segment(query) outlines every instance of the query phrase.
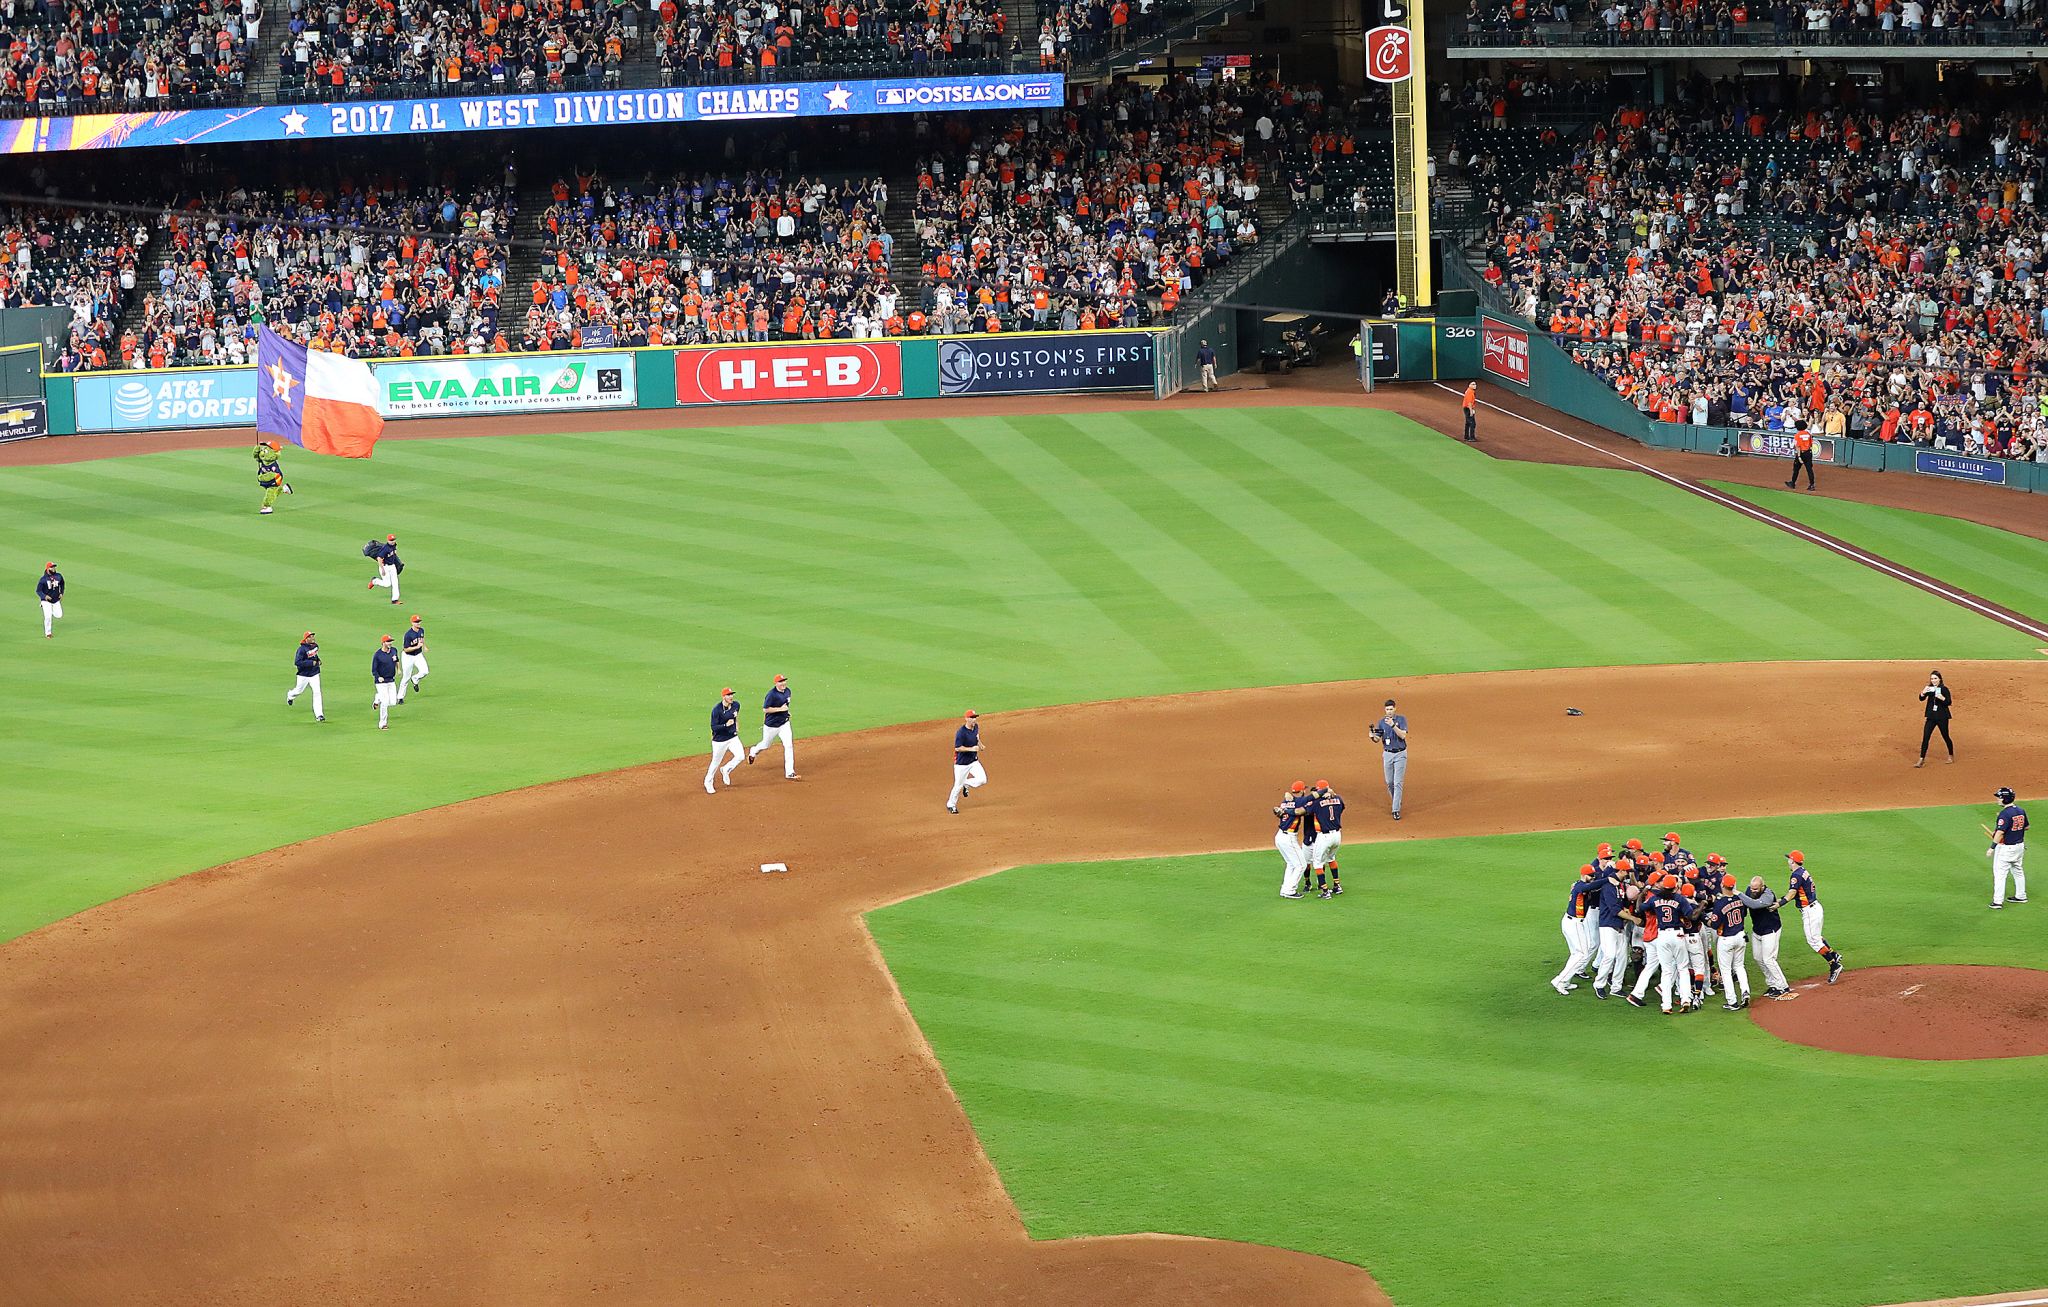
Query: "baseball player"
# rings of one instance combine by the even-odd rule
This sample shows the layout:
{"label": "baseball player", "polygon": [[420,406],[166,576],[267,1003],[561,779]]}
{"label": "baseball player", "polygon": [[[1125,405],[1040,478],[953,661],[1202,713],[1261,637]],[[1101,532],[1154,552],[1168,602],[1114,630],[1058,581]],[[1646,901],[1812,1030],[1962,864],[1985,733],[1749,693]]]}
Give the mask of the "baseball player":
{"label": "baseball player", "polygon": [[1296,780],[1282,795],[1280,801],[1272,810],[1277,822],[1275,845],[1283,859],[1283,883],[1280,893],[1283,898],[1299,900],[1306,897],[1300,888],[1307,864],[1302,838],[1304,827],[1309,818],[1309,808],[1300,800],[1305,796],[1306,784]]}
{"label": "baseball player", "polygon": [[1383,775],[1391,801],[1392,820],[1400,821],[1403,802],[1409,733],[1407,718],[1396,711],[1396,702],[1391,698],[1385,701],[1382,717],[1369,730],[1370,737],[1382,746],[1383,754]]}
{"label": "baseball player", "polygon": [[1593,864],[1584,864],[1579,870],[1578,876],[1569,889],[1561,925],[1568,950],[1568,961],[1550,984],[1561,996],[1576,990],[1575,981],[1594,956],[1597,945],[1597,928],[1595,920],[1589,913],[1589,901],[1597,898],[1598,887]]}
{"label": "baseball player", "polygon": [[1599,945],[1594,981],[1595,998],[1604,1000],[1621,989],[1628,957],[1629,926],[1634,916],[1628,911],[1625,877],[1614,860],[1612,845],[1604,843],[1599,846],[1594,864],[1596,889],[1588,893],[1595,904]]}
{"label": "baseball player", "polygon": [[424,678],[429,674],[421,615],[413,614],[410,619],[410,625],[401,638],[400,655],[400,672],[398,702],[403,703],[408,692],[418,691]]}
{"label": "baseball player", "polygon": [[1786,854],[1790,881],[1787,893],[1788,900],[1798,906],[1807,943],[1828,963],[1827,983],[1835,984],[1844,969],[1843,956],[1828,944],[1823,934],[1823,910],[1817,894],[1817,889],[1805,865],[1803,853],[1795,849]]}
{"label": "baseball player", "polygon": [[1662,863],[1667,870],[1677,871],[1682,875],[1686,869],[1698,866],[1697,860],[1691,852],[1682,846],[1681,839],[1677,832],[1668,832],[1663,836],[1660,854]]}
{"label": "baseball player", "polygon": [[738,739],[738,712],[732,687],[721,689],[721,697],[710,712],[711,756],[704,779],[706,794],[716,794],[713,778],[717,774],[729,787],[732,772],[739,764],[745,752]]}
{"label": "baseball player", "polygon": [[956,730],[953,748],[954,753],[953,782],[946,805],[947,812],[958,814],[958,801],[970,790],[986,784],[987,778],[980,756],[982,748],[978,715],[972,708],[965,711],[963,722]]}
{"label": "baseball player", "polygon": [[368,588],[387,587],[391,592],[391,604],[400,603],[400,575],[404,565],[398,554],[395,534],[390,534],[372,556],[376,558],[378,565],[378,576],[368,582]]}
{"label": "baseball player", "polygon": [[1709,910],[1708,920],[1716,932],[1716,956],[1724,994],[1724,1010],[1735,1011],[1749,1006],[1751,994],[1746,965],[1747,941],[1743,930],[1747,911],[1740,897],[1735,894],[1735,877],[1724,874],[1719,880],[1719,893]]}
{"label": "baseball player", "polygon": [[259,514],[270,515],[280,494],[292,494],[291,487],[284,480],[280,462],[281,444],[275,441],[266,442],[258,441],[252,454],[257,465],[258,483],[264,492]]}
{"label": "baseball player", "polygon": [[1633,1006],[1644,1006],[1643,996],[1653,973],[1657,976],[1661,1010],[1668,1015],[1674,1013],[1673,1000],[1674,981],[1677,991],[1678,1011],[1693,1007],[1691,979],[1682,926],[1695,912],[1691,902],[1681,897],[1675,877],[1661,873],[1653,882],[1654,895],[1646,902],[1644,910],[1646,957],[1643,971],[1627,998]]}
{"label": "baseball player", "polygon": [[785,778],[791,780],[801,779],[794,768],[792,734],[790,723],[790,693],[786,677],[778,674],[774,678],[770,689],[763,698],[763,728],[760,742],[747,751],[746,757],[749,764],[775,740],[779,739],[784,752]]}
{"label": "baseball player", "polygon": [[45,567],[35,587],[42,613],[45,638],[53,638],[53,622],[63,617],[62,597],[67,583],[53,561],[46,561]]}
{"label": "baseball player", "polygon": [[398,701],[397,690],[398,659],[393,647],[393,637],[387,634],[381,638],[380,647],[373,655],[371,668],[374,688],[374,702],[377,709],[380,729],[388,729],[388,709]]}
{"label": "baseball player", "polygon": [[292,706],[298,695],[309,690],[312,696],[312,707],[317,722],[324,722],[324,710],[321,687],[321,661],[314,631],[306,631],[294,654],[295,682],[286,699],[287,707]]}
{"label": "baseball player", "polygon": [[1337,855],[1342,842],[1341,821],[1345,801],[1331,789],[1328,780],[1318,780],[1309,796],[1314,826],[1314,839],[1309,851],[1309,865],[1312,870],[1320,899],[1328,899],[1344,893],[1339,879]]}
{"label": "baseball player", "polygon": [[1691,914],[1681,922],[1681,942],[1690,977],[1692,997],[1691,1008],[1698,1011],[1703,1005],[1705,998],[1713,996],[1713,989],[1708,982],[1704,930],[1708,904],[1700,898],[1694,879],[1681,878],[1677,891],[1684,907],[1691,909]]}
{"label": "baseball player", "polygon": [[1749,913],[1756,960],[1766,982],[1766,996],[1775,1000],[1794,997],[1778,960],[1782,938],[1780,909],[1784,901],[1768,888],[1762,876],[1756,876],[1749,881],[1748,894],[1737,892],[1736,897]]}
{"label": "baseball player", "polygon": [[2002,909],[2005,903],[2005,888],[2008,875],[2012,877],[2014,893],[2011,901],[2016,904],[2027,902],[2024,866],[2025,839],[2028,822],[2026,810],[2016,804],[2014,791],[2008,787],[1999,787],[1994,796],[2001,806],[1992,834],[1993,845],[1986,851],[1992,859],[1993,885],[1992,909]]}

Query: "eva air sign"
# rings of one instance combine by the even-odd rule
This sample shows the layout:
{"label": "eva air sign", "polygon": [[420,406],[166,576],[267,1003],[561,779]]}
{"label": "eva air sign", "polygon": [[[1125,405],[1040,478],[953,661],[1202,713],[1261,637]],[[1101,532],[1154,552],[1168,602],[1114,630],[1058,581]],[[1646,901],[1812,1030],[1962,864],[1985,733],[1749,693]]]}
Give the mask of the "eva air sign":
{"label": "eva air sign", "polygon": [[633,407],[637,401],[635,357],[628,353],[590,353],[567,356],[544,354],[382,362],[372,364],[386,417],[516,413],[553,410]]}

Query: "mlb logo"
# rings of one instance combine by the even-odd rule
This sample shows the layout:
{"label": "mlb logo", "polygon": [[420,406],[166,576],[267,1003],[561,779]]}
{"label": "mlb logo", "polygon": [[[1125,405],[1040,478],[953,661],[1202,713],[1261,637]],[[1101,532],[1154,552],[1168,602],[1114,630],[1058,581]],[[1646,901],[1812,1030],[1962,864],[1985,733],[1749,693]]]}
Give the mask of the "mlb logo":
{"label": "mlb logo", "polygon": [[899,105],[904,103],[904,93],[900,88],[884,87],[877,90],[877,104],[882,105]]}
{"label": "mlb logo", "polygon": [[1412,35],[1405,27],[1386,25],[1371,29],[1366,35],[1366,69],[1369,80],[1382,83],[1394,83],[1408,80],[1413,72]]}
{"label": "mlb logo", "polygon": [[596,381],[598,393],[617,393],[623,390],[623,381],[622,370],[618,368],[599,368],[596,374]]}

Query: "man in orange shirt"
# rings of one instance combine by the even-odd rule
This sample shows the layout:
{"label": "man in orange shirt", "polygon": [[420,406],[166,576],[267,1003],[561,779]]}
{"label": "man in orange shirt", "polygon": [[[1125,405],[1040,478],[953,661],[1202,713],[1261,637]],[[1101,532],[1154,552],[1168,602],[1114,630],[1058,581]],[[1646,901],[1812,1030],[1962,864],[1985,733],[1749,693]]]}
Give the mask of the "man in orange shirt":
{"label": "man in orange shirt", "polygon": [[1795,433],[1793,438],[1795,451],[1791,478],[1785,483],[1787,488],[1794,488],[1801,468],[1805,470],[1807,481],[1807,490],[1815,490],[1813,439],[1810,429],[1802,428]]}
{"label": "man in orange shirt", "polygon": [[1464,423],[1464,438],[1466,442],[1476,443],[1476,416],[1478,404],[1476,380],[1469,382],[1462,399]]}

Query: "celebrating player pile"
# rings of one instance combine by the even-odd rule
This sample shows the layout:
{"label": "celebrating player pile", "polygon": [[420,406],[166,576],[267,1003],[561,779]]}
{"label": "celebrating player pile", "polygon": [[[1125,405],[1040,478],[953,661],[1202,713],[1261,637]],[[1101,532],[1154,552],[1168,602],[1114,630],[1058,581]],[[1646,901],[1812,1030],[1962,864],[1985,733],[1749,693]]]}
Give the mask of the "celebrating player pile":
{"label": "celebrating player pile", "polygon": [[1283,859],[1282,898],[1297,900],[1307,897],[1302,888],[1304,877],[1313,874],[1318,899],[1331,899],[1343,893],[1337,860],[1345,802],[1325,780],[1318,780],[1313,787],[1295,780],[1272,810],[1278,822],[1275,844]]}
{"label": "celebrating player pile", "polygon": [[1819,893],[1800,851],[1786,853],[1789,881],[1785,898],[1769,890],[1761,876],[1753,877],[1744,893],[1720,853],[1708,854],[1703,867],[1670,831],[1657,851],[1646,851],[1640,839],[1627,840],[1619,857],[1611,843],[1602,843],[1568,890],[1561,926],[1569,952],[1564,968],[1548,983],[1561,995],[1573,992],[1580,977],[1592,978],[1597,1000],[1621,994],[1633,1006],[1644,1007],[1650,980],[1656,979],[1661,1010],[1667,1014],[1698,1010],[1720,989],[1724,1010],[1739,1011],[1751,1001],[1747,961],[1751,940],[1771,998],[1794,997],[1778,963],[1781,906],[1798,906],[1808,943],[1828,964],[1828,983],[1835,983],[1844,971],[1843,958],[1823,937]]}

